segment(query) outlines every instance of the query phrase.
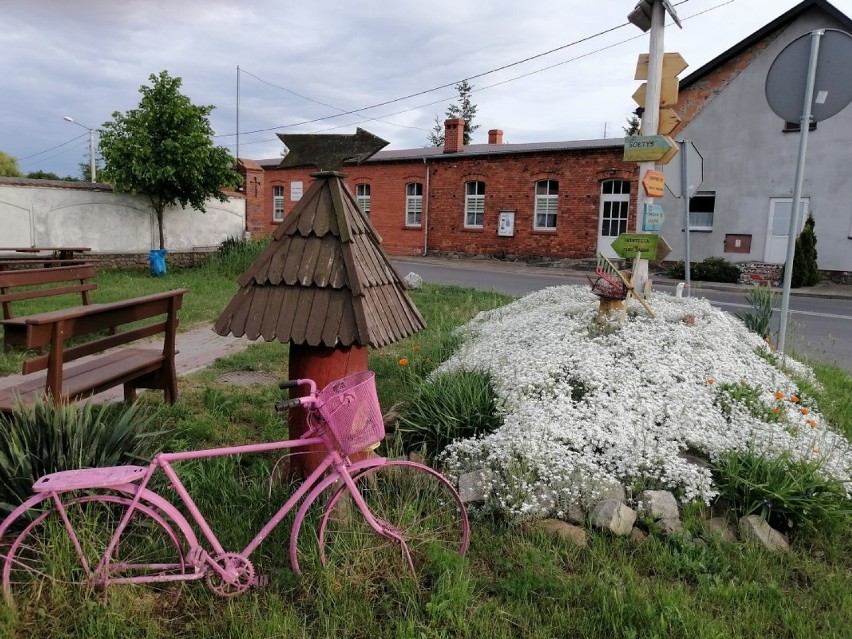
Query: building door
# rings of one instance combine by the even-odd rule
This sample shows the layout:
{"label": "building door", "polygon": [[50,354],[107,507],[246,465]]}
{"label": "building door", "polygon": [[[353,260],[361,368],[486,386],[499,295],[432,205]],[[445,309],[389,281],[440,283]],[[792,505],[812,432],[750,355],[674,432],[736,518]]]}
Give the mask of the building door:
{"label": "building door", "polygon": [[[782,264],[786,261],[790,218],[792,207],[792,198],[771,198],[767,238],[765,249],[764,262],[774,264]],[[809,209],[809,198],[801,198],[800,203],[800,214],[797,226],[799,233],[803,228]]]}
{"label": "building door", "polygon": [[630,182],[626,180],[605,180],[601,186],[600,212],[598,240],[597,245],[599,253],[611,258],[617,256],[610,244],[621,234],[627,233],[630,195]]}

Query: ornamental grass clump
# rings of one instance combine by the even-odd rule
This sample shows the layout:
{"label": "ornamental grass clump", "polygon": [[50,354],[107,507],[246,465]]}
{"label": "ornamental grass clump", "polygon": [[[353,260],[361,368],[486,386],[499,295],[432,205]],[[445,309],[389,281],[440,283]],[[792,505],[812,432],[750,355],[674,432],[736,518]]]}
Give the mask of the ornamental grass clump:
{"label": "ornamental grass clump", "polygon": [[9,415],[0,415],[0,510],[8,513],[31,495],[33,483],[44,474],[66,470],[109,466],[146,461],[162,446],[164,433],[159,412],[150,410],[141,404],[59,405],[52,402],[37,402],[29,407],[20,407]]}
{"label": "ornamental grass clump", "polygon": [[412,397],[401,406],[397,423],[397,431],[401,437],[406,451],[419,451],[424,449],[429,456],[437,455],[452,441],[493,432],[502,423],[497,411],[497,400],[488,375],[481,371],[456,370],[422,380],[416,388]]}
{"label": "ornamental grass clump", "polygon": [[[637,313],[606,334],[589,333],[597,315],[598,300],[586,287],[562,286],[533,293],[509,305],[481,314],[463,328],[464,342],[438,371],[476,370],[488,371],[504,421],[493,433],[451,443],[440,458],[451,476],[484,469],[491,478],[483,510],[502,513],[512,520],[565,515],[571,506],[591,507],[610,484],[651,486],[672,491],[684,503],[699,501],[710,503],[719,491],[710,469],[689,461],[692,455],[716,462],[728,452],[749,450],[772,459],[787,454],[792,461],[819,461],[817,474],[829,481],[847,481],[852,474],[852,445],[799,390],[814,379],[811,369],[787,357],[783,370],[763,356],[771,353],[770,346],[731,315],[698,298],[678,298],[655,291],[649,302],[657,316],[652,318],[632,302]],[[524,468],[523,477],[508,483],[509,468]]]}
{"label": "ornamental grass clump", "polygon": [[820,468],[820,462],[806,459],[795,460],[785,451],[775,458],[749,450],[725,453],[713,467],[719,493],[734,505],[734,510],[741,516],[758,514],[776,529],[794,534],[821,532],[831,533],[852,520],[852,502],[847,498],[843,483],[839,480],[825,477]]}

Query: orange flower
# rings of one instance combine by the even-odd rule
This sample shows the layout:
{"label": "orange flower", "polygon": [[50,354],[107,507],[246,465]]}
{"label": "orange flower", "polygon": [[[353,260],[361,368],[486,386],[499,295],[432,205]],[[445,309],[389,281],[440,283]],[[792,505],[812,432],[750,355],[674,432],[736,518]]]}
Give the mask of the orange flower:
{"label": "orange flower", "polygon": [[821,450],[820,449],[815,447],[814,449],[813,447],[813,452],[815,455],[819,455],[821,454]]}
{"label": "orange flower", "polygon": [[401,357],[398,362],[399,366],[407,366],[408,364],[408,359],[404,357]]}
{"label": "orange flower", "polygon": [[421,350],[421,347],[419,345],[415,345],[412,350],[415,352],[417,352]]}
{"label": "orange flower", "polygon": [[799,402],[799,397],[798,397],[794,395],[790,397],[790,401],[793,403],[795,403]]}
{"label": "orange flower", "polygon": [[812,428],[816,428],[817,425],[816,421],[812,420],[807,420],[807,424]]}
{"label": "orange flower", "polygon": [[713,378],[708,378],[707,381],[708,384],[714,384],[716,380]]}
{"label": "orange flower", "polygon": [[784,393],[779,392],[775,392],[774,395],[774,397],[778,400],[783,400],[785,397]]}
{"label": "orange flower", "polygon": [[810,412],[808,408],[802,408],[801,411],[802,414],[805,415],[809,414],[809,412]]}
{"label": "orange flower", "polygon": [[773,409],[774,414],[778,415],[779,413],[780,415],[781,409],[777,407]]}
{"label": "orange flower", "polygon": [[765,343],[770,343],[770,339],[767,335],[764,339]]}
{"label": "orange flower", "polygon": [[774,351],[776,347],[774,346],[776,345],[770,344],[769,347],[769,349]]}

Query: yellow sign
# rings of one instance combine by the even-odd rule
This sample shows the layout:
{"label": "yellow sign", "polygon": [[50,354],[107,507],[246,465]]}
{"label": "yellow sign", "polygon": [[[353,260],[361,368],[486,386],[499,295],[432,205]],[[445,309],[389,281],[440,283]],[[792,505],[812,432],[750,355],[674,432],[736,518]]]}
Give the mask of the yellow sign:
{"label": "yellow sign", "polygon": [[665,196],[665,177],[663,173],[655,170],[648,170],[642,181],[643,186],[648,197],[656,198]]}
{"label": "yellow sign", "polygon": [[[688,64],[679,53],[674,52],[663,54],[662,73],[662,77],[667,77],[676,76],[688,67]],[[649,58],[649,54],[640,54],[638,60],[636,69],[635,80],[648,80]]]}
{"label": "yellow sign", "polygon": [[[629,136],[624,139],[624,149],[623,160],[629,162],[642,162],[651,161],[664,163],[671,159],[678,151],[678,147],[670,137],[656,135],[658,136]],[[663,162],[662,158],[668,158]]]}
{"label": "yellow sign", "polygon": [[668,108],[660,109],[659,113],[658,134],[663,135],[670,135],[672,132],[681,121],[674,109]]}
{"label": "yellow sign", "polygon": [[[679,117],[671,107],[676,106],[678,100],[679,84],[678,74],[689,66],[679,53],[666,53],[663,55],[660,94],[658,129],[655,133],[662,135],[667,135],[673,131],[680,122]],[[649,54],[640,54],[638,59],[635,76],[635,80],[647,80],[649,67]],[[647,88],[647,83],[643,83],[632,96],[635,102],[641,107],[645,107]]]}

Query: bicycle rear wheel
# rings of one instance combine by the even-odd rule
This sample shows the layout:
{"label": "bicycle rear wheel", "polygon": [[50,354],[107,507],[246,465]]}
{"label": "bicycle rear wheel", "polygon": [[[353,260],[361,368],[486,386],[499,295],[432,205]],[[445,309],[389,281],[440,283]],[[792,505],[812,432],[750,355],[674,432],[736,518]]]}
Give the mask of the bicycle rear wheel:
{"label": "bicycle rear wheel", "polygon": [[128,496],[101,491],[93,494],[76,491],[62,495],[64,515],[49,495],[34,506],[45,509],[29,516],[23,515],[13,522],[4,522],[4,536],[8,538],[18,530],[17,537],[4,548],[2,570],[3,593],[7,603],[19,607],[42,606],[48,601],[61,597],[63,601],[73,601],[79,594],[71,591],[106,585],[113,582],[184,574],[186,569],[180,536],[162,513],[145,503],[138,503],[108,561],[101,562],[113,535],[132,501]]}
{"label": "bicycle rear wheel", "polygon": [[469,526],[465,508],[454,488],[439,472],[420,464],[406,461],[389,461],[383,465],[371,467],[352,478],[370,511],[382,527],[404,542],[377,533],[361,514],[349,489],[344,485],[333,494],[324,511],[319,532],[320,555],[323,565],[349,568],[360,573],[378,572],[397,575],[409,569],[417,571],[427,563],[445,553],[466,554],[469,541]]}

